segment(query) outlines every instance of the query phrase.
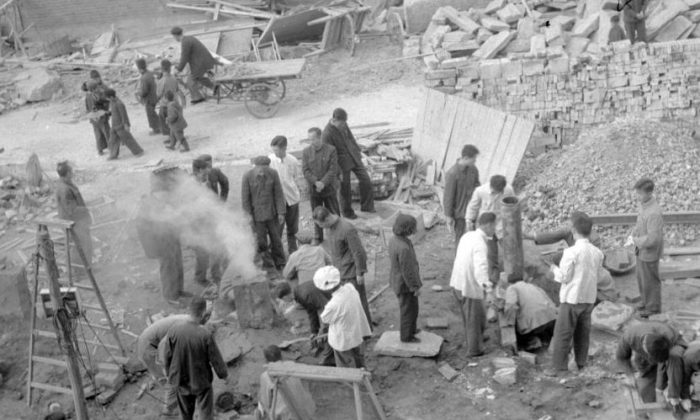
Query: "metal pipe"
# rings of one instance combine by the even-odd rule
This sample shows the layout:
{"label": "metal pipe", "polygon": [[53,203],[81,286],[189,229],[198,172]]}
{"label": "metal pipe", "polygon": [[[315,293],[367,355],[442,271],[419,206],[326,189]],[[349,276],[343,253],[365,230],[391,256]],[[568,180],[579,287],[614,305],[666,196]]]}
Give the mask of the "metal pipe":
{"label": "metal pipe", "polygon": [[503,238],[501,238],[502,243],[504,267],[505,273],[509,275],[514,274],[522,276],[524,272],[524,257],[522,233],[522,219],[519,198],[512,196],[508,196],[501,199],[501,219],[503,226]]}

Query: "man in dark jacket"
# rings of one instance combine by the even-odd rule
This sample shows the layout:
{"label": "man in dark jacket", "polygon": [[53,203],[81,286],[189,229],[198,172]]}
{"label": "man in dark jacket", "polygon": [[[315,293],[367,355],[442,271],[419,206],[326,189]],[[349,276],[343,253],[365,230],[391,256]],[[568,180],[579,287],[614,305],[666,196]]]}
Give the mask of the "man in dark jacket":
{"label": "man in dark jacket", "polygon": [[205,101],[206,98],[199,89],[201,84],[213,90],[214,86],[210,79],[206,77],[206,73],[212,69],[215,65],[219,64],[206,47],[197,39],[191,36],[183,36],[183,30],[179,27],[173,27],[171,33],[177,41],[181,43],[181,55],[179,63],[176,71],[181,72],[188,63],[190,67],[190,74],[188,80],[188,85],[191,95],[191,103],[196,104]]}
{"label": "man in dark jacket", "polygon": [[192,420],[196,409],[199,413],[199,420],[214,420],[214,393],[212,387],[213,374],[212,369],[220,379],[227,379],[228,375],[227,368],[212,333],[202,326],[203,320],[206,316],[206,301],[200,297],[194,297],[190,303],[189,308],[191,320],[185,321],[172,326],[165,339],[164,348],[164,364],[170,386],[176,387],[178,404],[182,420]]}
{"label": "man in dark jacket", "polygon": [[[244,174],[242,181],[242,206],[244,211],[251,216],[256,234],[259,256],[263,258],[263,264],[282,270],[286,260],[281,240],[281,226],[285,219],[286,203],[280,180],[278,174],[270,166],[270,159],[266,156],[259,156],[253,160],[255,167]],[[269,249],[271,256],[267,253]]]}
{"label": "man in dark jacket", "polygon": [[100,156],[104,154],[104,149],[107,149],[110,130],[109,119],[109,101],[105,98],[96,81],[90,79],[86,84],[87,91],[85,100],[86,112],[90,113],[90,123],[92,124],[96,141],[97,152]]}
{"label": "man in dark jacket", "polygon": [[203,183],[215,193],[223,202],[227,201],[229,190],[229,181],[227,176],[218,168],[212,168],[212,155],[204,154],[193,160],[193,172],[200,183]]}
{"label": "man in dark jacket", "polygon": [[[311,144],[303,150],[302,161],[302,166],[303,174],[309,185],[311,209],[321,206],[328,208],[331,213],[340,215],[340,211],[337,196],[336,186],[338,171],[337,153],[334,147],[326,143],[322,139],[322,132],[318,127],[314,127],[308,130],[308,138]],[[323,242],[323,229],[319,226],[315,224],[314,242],[319,243]]]}
{"label": "man in dark jacket", "polygon": [[169,136],[170,132],[167,123],[167,110],[168,102],[164,95],[169,91],[172,91],[176,96],[179,92],[179,84],[176,78],[171,74],[172,64],[169,60],[165,59],[161,61],[161,70],[162,74],[157,82],[157,91],[159,110],[160,130],[162,134]]}
{"label": "man in dark jacket", "polygon": [[105,94],[110,103],[110,112],[112,120],[112,125],[108,144],[110,153],[108,160],[118,159],[120,146],[122,142],[128,147],[134,156],[141,156],[144,152],[143,150],[130,133],[131,126],[126,108],[124,104],[120,99],[116,97],[116,92],[112,89],[106,89]]}
{"label": "man in dark jacket", "polygon": [[190,150],[188,143],[184,134],[184,130],[188,125],[184,117],[182,106],[176,101],[174,92],[170,91],[166,92],[165,97],[168,103],[167,108],[167,117],[166,117],[170,133],[169,136],[170,141],[168,146],[165,147],[173,151],[177,144],[180,143],[180,152],[189,152]]}
{"label": "man in dark jacket", "polygon": [[[72,229],[78,240],[86,258],[88,264],[92,264],[92,238],[90,232],[90,227],[92,223],[92,219],[81,194],[78,188],[73,182],[73,171],[68,162],[64,161],[57,164],[57,172],[60,178],[56,184],[56,198],[58,210],[58,216],[62,219],[69,220],[74,222]],[[78,253],[71,249],[71,261],[79,264],[83,263]]]}
{"label": "man in dark jacket", "polygon": [[475,189],[480,186],[479,177],[479,172],[475,165],[479,151],[475,146],[467,144],[463,147],[461,157],[453,167],[449,169],[446,175],[445,188],[443,202],[443,206],[449,229],[454,231],[456,245],[459,241],[466,229],[466,221],[465,217],[468,204]]}
{"label": "man in dark jacket", "polygon": [[147,69],[147,64],[144,58],[136,59],[136,65],[141,75],[139,82],[139,89],[137,93],[137,96],[140,103],[144,104],[147,118],[149,126],[151,129],[150,135],[156,135],[161,133],[160,126],[160,121],[158,115],[155,110],[158,100],[156,80],[153,73]]}
{"label": "man in dark jacket", "polygon": [[365,286],[365,275],[367,271],[367,258],[366,253],[356,228],[349,222],[338,216],[331,213],[327,208],[319,206],[313,210],[313,216],[314,222],[323,228],[328,230],[329,249],[334,266],[339,270],[341,281],[353,284],[359,293],[363,308],[368,321],[371,327],[372,321]]}
{"label": "man in dark jacket", "polygon": [[337,108],[333,112],[332,118],[325,128],[322,134],[323,141],[336,149],[338,162],[341,171],[340,198],[340,204],[343,216],[350,219],[357,218],[352,208],[351,173],[355,173],[359,183],[361,207],[362,212],[374,212],[373,186],[367,171],[361,160],[361,151],[354,137],[347,124],[347,112],[341,108]]}

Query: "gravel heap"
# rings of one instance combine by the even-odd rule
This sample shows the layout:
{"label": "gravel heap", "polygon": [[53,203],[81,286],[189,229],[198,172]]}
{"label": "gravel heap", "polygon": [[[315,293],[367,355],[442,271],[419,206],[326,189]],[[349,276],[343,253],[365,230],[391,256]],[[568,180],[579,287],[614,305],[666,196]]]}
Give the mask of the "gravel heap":
{"label": "gravel heap", "polygon": [[[655,195],[665,212],[700,210],[700,142],[691,137],[687,124],[648,120],[633,117],[619,120],[607,125],[583,130],[575,144],[551,156],[544,155],[527,166],[546,164],[527,181],[524,191],[529,198],[529,207],[524,215],[524,231],[548,230],[563,224],[572,210],[581,210],[591,214],[637,213],[638,207],[632,187],[638,179],[645,176],[653,179],[656,184]],[[683,246],[700,238],[700,230],[695,225],[667,225],[665,231],[666,245]],[[597,226],[597,232],[602,235],[604,247],[621,246],[633,226],[613,227]]]}

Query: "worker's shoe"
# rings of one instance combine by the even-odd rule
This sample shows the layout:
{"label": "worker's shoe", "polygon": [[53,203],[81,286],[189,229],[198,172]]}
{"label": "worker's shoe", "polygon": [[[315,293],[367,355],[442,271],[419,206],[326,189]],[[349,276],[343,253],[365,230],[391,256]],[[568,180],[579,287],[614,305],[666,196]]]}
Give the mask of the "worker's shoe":
{"label": "worker's shoe", "polygon": [[685,418],[685,413],[680,403],[676,404],[669,404],[669,408],[674,418],[675,419],[680,420]]}
{"label": "worker's shoe", "polygon": [[191,100],[190,104],[191,103],[193,105],[203,102],[207,99],[205,98],[200,98],[202,99]]}
{"label": "worker's shoe", "polygon": [[689,399],[682,399],[680,403],[684,411],[689,412],[692,410],[692,401]]}
{"label": "worker's shoe", "polygon": [[554,377],[560,377],[564,376],[568,374],[568,370],[561,370],[559,369],[549,368],[544,370],[544,372],[543,372],[545,376]]}
{"label": "worker's shoe", "polygon": [[404,343],[420,343],[421,341],[420,339],[414,336],[406,340],[400,340]]}

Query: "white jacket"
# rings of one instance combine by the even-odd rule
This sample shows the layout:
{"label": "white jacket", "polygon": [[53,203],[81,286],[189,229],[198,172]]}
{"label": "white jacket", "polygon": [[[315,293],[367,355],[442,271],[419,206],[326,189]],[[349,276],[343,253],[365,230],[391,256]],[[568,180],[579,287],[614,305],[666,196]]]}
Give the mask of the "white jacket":
{"label": "white jacket", "polygon": [[461,293],[463,297],[474,299],[483,299],[485,292],[490,291],[491,287],[491,283],[489,279],[489,266],[487,256],[487,238],[485,233],[480,229],[466,233],[462,236],[459,242],[450,281],[450,286]]}

